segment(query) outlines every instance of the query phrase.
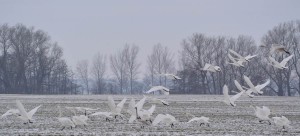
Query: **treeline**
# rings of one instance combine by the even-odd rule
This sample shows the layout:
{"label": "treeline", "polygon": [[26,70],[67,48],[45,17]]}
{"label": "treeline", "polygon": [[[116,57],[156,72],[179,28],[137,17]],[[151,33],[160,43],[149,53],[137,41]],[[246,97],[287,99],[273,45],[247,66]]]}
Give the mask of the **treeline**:
{"label": "treeline", "polygon": [[[62,50],[55,42],[51,42],[49,37],[45,32],[32,28],[28,28],[22,25],[18,25],[11,27],[7,25],[2,25],[0,30],[1,62],[1,66],[0,93],[24,93],[47,94],[74,94],[78,93],[85,94],[140,94],[147,90],[152,86],[162,85],[171,89],[171,93],[184,94],[222,94],[222,87],[226,83],[232,91],[236,89],[232,81],[237,80],[244,86],[243,75],[249,76],[254,84],[262,83],[271,78],[271,84],[266,87],[264,95],[294,96],[300,94],[300,71],[299,67],[300,63],[300,21],[293,21],[282,23],[267,32],[261,39],[261,43],[256,43],[252,36],[241,35],[237,37],[213,36],[208,36],[201,33],[196,33],[182,40],[180,51],[173,53],[166,47],[160,44],[155,44],[146,59],[142,61],[146,69],[145,73],[141,73],[141,63],[138,59],[139,55],[139,46],[127,44],[121,49],[114,54],[105,55],[101,53],[96,54],[92,61],[84,60],[79,61],[74,72],[70,70],[62,58]],[[273,43],[283,45],[295,56],[288,63],[289,69],[283,70],[279,70],[268,64],[269,49]],[[237,67],[229,64],[228,53],[229,48],[244,56],[257,54],[258,55],[249,62],[245,63],[245,67]],[[205,63],[209,63],[221,67],[222,72],[212,73],[200,70],[204,67]],[[180,80],[171,80],[163,76],[158,73],[172,73],[177,75],[183,79]],[[288,54],[276,53],[271,55],[279,62],[288,56]],[[267,48],[258,46],[262,44],[267,46]]]}
{"label": "treeline", "polygon": [[65,60],[62,59],[63,52],[62,48],[57,45],[57,43],[51,41],[48,34],[41,30],[37,30],[32,27],[27,27],[21,24],[18,24],[14,26],[10,26],[6,24],[0,26],[0,53],[1,51],[0,60],[0,93],[27,94],[41,94],[76,93],[77,86],[74,82],[74,74],[68,67]]}

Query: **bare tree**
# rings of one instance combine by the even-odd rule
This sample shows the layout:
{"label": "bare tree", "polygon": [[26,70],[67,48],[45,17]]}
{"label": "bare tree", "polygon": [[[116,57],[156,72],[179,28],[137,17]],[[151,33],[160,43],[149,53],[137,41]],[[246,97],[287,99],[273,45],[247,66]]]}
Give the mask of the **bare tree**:
{"label": "bare tree", "polygon": [[99,94],[103,93],[104,89],[104,77],[106,70],[106,57],[99,53],[97,54],[96,55],[93,60],[93,64],[92,69],[91,71],[93,76],[95,80],[96,89],[96,93],[100,93]]}
{"label": "bare tree", "polygon": [[118,54],[112,55],[110,57],[110,63],[111,69],[114,75],[118,82],[120,88],[120,92],[121,94],[125,92],[124,91],[126,87],[127,76],[126,63],[126,55],[124,51],[124,50],[121,51],[117,53]]}
{"label": "bare tree", "polygon": [[137,57],[139,50],[138,46],[134,45],[130,46],[129,45],[125,45],[124,51],[126,60],[126,65],[129,75],[130,88],[130,92],[131,94],[135,93],[133,91],[133,84],[134,82],[137,78],[137,76],[139,72],[138,70],[140,66],[140,64],[137,60]]}
{"label": "bare tree", "polygon": [[76,66],[77,73],[79,77],[83,82],[84,86],[85,84],[85,90],[89,93],[87,94],[91,94],[89,92],[89,81],[88,66],[88,61],[86,60],[81,60],[83,61],[79,61],[77,64],[77,68]]}

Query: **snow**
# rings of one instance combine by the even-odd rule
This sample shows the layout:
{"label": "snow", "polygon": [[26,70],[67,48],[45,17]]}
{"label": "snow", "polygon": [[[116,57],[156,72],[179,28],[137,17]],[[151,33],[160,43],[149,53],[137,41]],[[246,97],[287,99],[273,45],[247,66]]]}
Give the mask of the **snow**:
{"label": "snow", "polygon": [[[27,111],[41,104],[43,105],[33,117],[35,123],[28,125],[23,124],[19,120],[12,116],[6,118],[0,119],[0,135],[173,135],[248,135],[300,135],[300,101],[299,97],[281,97],[259,96],[251,99],[244,95],[236,102],[237,106],[235,107],[228,106],[222,103],[223,96],[213,95],[181,95],[155,96],[155,97],[166,100],[170,102],[170,106],[157,105],[154,115],[167,113],[175,116],[179,123],[175,124],[174,128],[162,125],[155,126],[147,125],[143,128],[141,128],[142,123],[136,122],[129,125],[128,120],[123,120],[119,118],[110,122],[106,122],[105,118],[97,117],[91,117],[88,121],[89,126],[79,126],[74,129],[66,128],[62,131],[59,123],[56,118],[59,115],[57,106],[61,104],[61,107],[70,106],[97,108],[102,109],[99,111],[108,111],[108,106],[106,100],[108,95],[0,95],[0,113],[1,115],[7,111],[9,107],[15,107],[15,99],[21,100]],[[271,117],[284,115],[292,122],[288,132],[281,132],[281,128],[274,125],[268,125],[268,123],[259,123],[258,119],[254,117],[254,112],[250,105],[257,106],[268,106],[272,111]],[[186,117],[185,111],[199,117],[204,116],[209,117],[211,122],[210,127],[197,124],[198,123],[185,124],[192,117]],[[129,98],[141,99],[143,95],[116,95],[112,97],[117,101],[121,101],[124,97]],[[72,116],[71,112],[64,110],[62,116]],[[151,107],[152,103],[146,103],[144,107],[147,109]],[[129,101],[127,101],[124,106],[126,110]],[[125,113],[123,108],[124,113],[128,119],[129,115]]]}

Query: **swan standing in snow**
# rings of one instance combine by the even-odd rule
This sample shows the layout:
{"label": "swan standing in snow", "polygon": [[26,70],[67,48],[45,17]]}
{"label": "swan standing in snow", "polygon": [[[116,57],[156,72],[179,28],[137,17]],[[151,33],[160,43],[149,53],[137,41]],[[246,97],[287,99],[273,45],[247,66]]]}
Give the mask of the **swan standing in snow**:
{"label": "swan standing in snow", "polygon": [[168,88],[161,86],[155,86],[153,87],[149,90],[146,92],[148,94],[152,92],[159,91],[160,91],[165,95],[169,95],[170,90]]}
{"label": "swan standing in snow", "polygon": [[81,126],[81,125],[85,126],[89,124],[87,124],[88,117],[84,115],[75,116],[77,115],[73,116],[72,115],[72,120],[75,125],[75,128],[77,126]]}
{"label": "swan standing in snow", "polygon": [[189,123],[196,122],[200,123],[200,126],[203,125],[207,124],[205,125],[209,126],[210,122],[209,123],[209,118],[207,117],[202,116],[200,117],[194,117],[186,123]]}
{"label": "swan standing in snow", "polygon": [[93,116],[102,116],[106,118],[106,121],[111,121],[108,119],[112,119],[113,117],[111,112],[96,112],[90,115]]}
{"label": "swan standing in snow", "polygon": [[110,96],[108,96],[108,105],[111,111],[112,115],[116,118],[118,116],[122,117],[123,115],[122,116],[121,112],[125,103],[127,99],[125,98],[117,105],[115,104],[114,99]]}
{"label": "swan standing in snow", "polygon": [[282,127],[284,130],[286,127],[290,127],[290,123],[292,123],[284,116],[280,117],[272,117],[272,118],[274,121],[275,125]]}
{"label": "swan standing in snow", "polygon": [[223,102],[228,105],[230,105],[234,107],[236,106],[235,102],[245,91],[244,90],[237,94],[231,97],[228,95],[228,89],[227,85],[224,85],[223,88],[223,92],[224,98]]}
{"label": "swan standing in snow", "polygon": [[256,107],[256,108],[251,105],[252,106],[249,106],[253,108],[255,112],[255,116],[260,119],[259,120],[260,123],[264,121],[268,121],[269,125],[271,125],[271,119],[269,117],[270,113],[271,113],[269,108],[265,106],[264,106],[261,108],[257,106]]}
{"label": "swan standing in snow", "polygon": [[22,120],[24,123],[25,124],[29,123],[33,123],[32,121],[32,117],[42,105],[40,105],[31,110],[32,111],[26,112],[26,111],[22,103],[18,100],[16,100],[16,104],[20,114],[19,114],[18,118]]}
{"label": "swan standing in snow", "polygon": [[59,113],[59,117],[57,118],[63,128],[61,130],[65,129],[65,127],[70,127],[72,130],[73,126],[75,129],[75,125],[71,119],[67,117],[62,117],[61,107],[59,106],[58,105]]}
{"label": "swan standing in snow", "polygon": [[[270,80],[268,80],[263,84],[255,86],[254,86],[249,77],[248,77],[244,75],[245,76],[243,76],[246,83],[250,88],[248,89],[251,89],[247,91],[251,91],[256,94],[262,95],[263,93],[261,90],[267,86],[270,82]],[[252,92],[248,92],[247,94],[250,93]]]}
{"label": "swan standing in snow", "polygon": [[215,72],[221,72],[221,68],[219,66],[215,66],[211,64],[206,63],[202,69],[200,69],[204,71]]}
{"label": "swan standing in snow", "polygon": [[171,125],[171,127],[174,127],[174,123],[178,122],[177,121],[174,116],[173,116],[169,114],[163,115],[165,114],[158,114],[155,118],[153,122],[152,123],[153,126],[155,126],[160,123],[163,123],[167,125]]}
{"label": "swan standing in snow", "polygon": [[[156,106],[154,105],[152,105],[151,108],[147,109],[149,110],[141,109],[138,113],[139,118],[132,118],[129,119],[129,123],[131,123],[136,119],[137,119],[137,121],[144,123],[142,124],[147,124],[148,122],[152,123],[152,117],[153,113],[155,110]],[[144,126],[141,127],[144,128]]]}
{"label": "swan standing in snow", "polygon": [[271,65],[276,68],[281,69],[288,69],[287,65],[286,67],[287,62],[295,55],[291,55],[288,57],[283,59],[280,63],[273,58],[274,57],[269,56],[270,65]]}
{"label": "swan standing in snow", "polygon": [[232,62],[228,64],[230,64],[238,67],[244,67],[243,63],[244,62],[240,60],[236,60],[236,58],[233,58],[229,53],[228,56],[231,61]]}
{"label": "swan standing in snow", "polygon": [[165,76],[175,80],[180,80],[181,78],[173,74],[170,74],[166,73],[164,74],[158,74],[161,76]]}

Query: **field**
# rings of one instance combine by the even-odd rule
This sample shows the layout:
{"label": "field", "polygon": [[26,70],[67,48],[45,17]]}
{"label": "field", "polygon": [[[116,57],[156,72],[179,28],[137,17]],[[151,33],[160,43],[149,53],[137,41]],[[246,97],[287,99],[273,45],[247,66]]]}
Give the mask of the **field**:
{"label": "field", "polygon": [[[13,116],[6,118],[0,119],[0,135],[173,135],[248,135],[300,135],[300,97],[271,97],[259,96],[251,99],[246,96],[241,97],[236,103],[236,107],[227,106],[222,102],[223,96],[213,95],[184,95],[154,96],[167,100],[170,104],[170,106],[157,105],[154,115],[168,113],[175,116],[179,122],[173,127],[161,125],[157,126],[145,125],[145,127],[141,128],[142,123],[136,122],[129,125],[128,120],[119,118],[110,122],[106,122],[104,118],[98,117],[90,117],[88,121],[88,127],[80,126],[72,129],[68,128],[62,130],[57,118],[59,115],[57,106],[75,106],[95,108],[100,108],[100,111],[108,111],[108,107],[106,101],[107,95],[22,95],[0,95],[0,114],[5,113],[9,107],[15,107],[15,99],[21,100],[27,110],[29,110],[41,104],[43,105],[34,116],[34,124],[25,125]],[[284,132],[272,122],[272,126],[267,123],[259,123],[258,119],[254,117],[254,111],[249,105],[260,106],[268,106],[272,112],[271,117],[284,115],[292,122],[291,127],[287,129],[288,131]],[[192,117],[185,115],[186,111],[196,116],[205,116],[210,118],[210,127],[197,124],[189,124],[185,123]],[[116,95],[112,97],[119,102],[123,97],[141,99],[143,96],[133,95]],[[63,116],[72,116],[71,112],[63,109]],[[147,102],[144,107],[147,109],[153,104]],[[127,108],[129,99],[123,107]],[[128,118],[128,114],[124,113]]]}

